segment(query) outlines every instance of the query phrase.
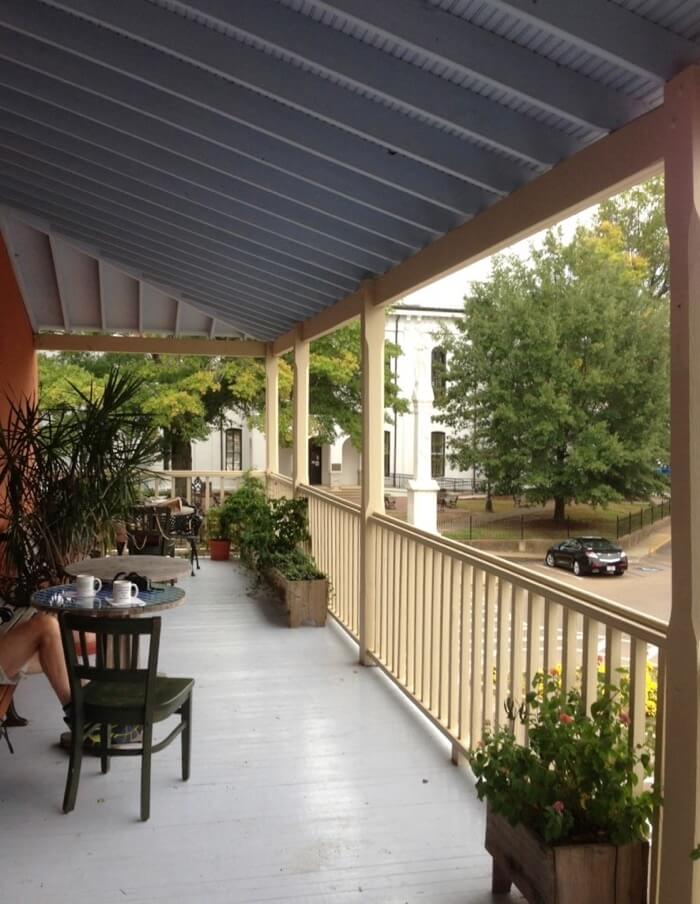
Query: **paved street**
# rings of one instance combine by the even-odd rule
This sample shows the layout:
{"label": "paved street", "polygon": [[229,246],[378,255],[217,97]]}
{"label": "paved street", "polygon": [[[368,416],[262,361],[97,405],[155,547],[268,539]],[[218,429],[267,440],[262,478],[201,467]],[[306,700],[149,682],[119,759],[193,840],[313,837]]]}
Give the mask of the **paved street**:
{"label": "paved street", "polygon": [[670,614],[671,594],[671,546],[669,541],[651,554],[644,554],[646,550],[628,550],[630,565],[627,573],[623,576],[592,576],[576,577],[570,572],[561,568],[549,569],[542,561],[526,560],[520,557],[513,560],[536,571],[561,580],[565,582],[661,619],[668,620]]}

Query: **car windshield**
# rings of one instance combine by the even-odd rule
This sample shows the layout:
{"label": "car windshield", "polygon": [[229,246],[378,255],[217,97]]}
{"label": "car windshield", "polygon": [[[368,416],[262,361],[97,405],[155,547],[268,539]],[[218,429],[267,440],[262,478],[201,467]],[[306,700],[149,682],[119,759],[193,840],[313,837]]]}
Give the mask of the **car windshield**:
{"label": "car windshield", "polygon": [[593,551],[604,552],[617,551],[617,548],[608,540],[601,538],[581,538],[580,541],[585,548]]}

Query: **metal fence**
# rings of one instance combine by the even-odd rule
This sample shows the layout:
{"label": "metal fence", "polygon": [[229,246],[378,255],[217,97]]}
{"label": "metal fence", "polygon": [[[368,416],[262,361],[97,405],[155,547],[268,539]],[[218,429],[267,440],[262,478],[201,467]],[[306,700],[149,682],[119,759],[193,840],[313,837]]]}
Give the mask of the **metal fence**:
{"label": "metal fence", "polygon": [[612,536],[618,540],[669,515],[671,510],[671,499],[665,499],[658,503],[653,503],[627,515],[570,520],[555,523],[548,514],[525,514],[501,517],[486,513],[469,512],[458,509],[438,509],[438,531],[455,539],[470,541],[482,539],[523,540],[528,539],[560,539],[571,536],[592,535]]}
{"label": "metal fence", "polygon": [[[485,484],[481,480],[470,477],[443,477],[441,478],[435,478],[440,488],[450,491],[468,493],[485,493]],[[384,480],[385,487],[401,489],[407,489],[409,481],[414,480],[414,475],[401,473],[390,473],[385,475]]]}

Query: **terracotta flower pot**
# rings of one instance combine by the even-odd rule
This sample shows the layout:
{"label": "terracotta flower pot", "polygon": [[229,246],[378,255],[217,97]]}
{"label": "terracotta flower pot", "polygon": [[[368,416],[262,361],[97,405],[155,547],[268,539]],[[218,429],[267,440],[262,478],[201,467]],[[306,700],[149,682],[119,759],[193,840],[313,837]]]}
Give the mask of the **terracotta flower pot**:
{"label": "terracotta flower pot", "polygon": [[620,846],[609,844],[569,844],[547,845],[522,825],[513,826],[504,818],[488,809],[485,846],[493,858],[492,892],[496,894],[507,893],[513,883],[530,904],[647,904],[647,889],[648,843],[642,842]]}
{"label": "terracotta flower pot", "polygon": [[214,561],[228,561],[230,554],[231,541],[227,539],[210,539],[209,543],[210,559]]}

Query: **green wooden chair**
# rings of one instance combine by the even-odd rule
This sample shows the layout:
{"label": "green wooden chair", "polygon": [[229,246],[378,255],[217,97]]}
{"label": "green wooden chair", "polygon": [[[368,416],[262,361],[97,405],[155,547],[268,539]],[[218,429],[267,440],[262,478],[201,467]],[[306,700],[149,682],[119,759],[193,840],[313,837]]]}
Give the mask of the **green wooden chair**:
{"label": "green wooden chair", "polygon": [[[141,820],[148,820],[150,813],[151,755],[167,747],[180,734],[182,746],[182,780],[187,781],[190,773],[192,679],[157,676],[157,668],[161,623],[161,618],[98,618],[63,612],[60,617],[62,642],[67,664],[72,696],[70,761],[63,804],[64,814],[74,810],[79,782],[85,734],[100,725],[100,743],[95,751],[101,758],[102,773],[109,772],[111,756],[141,756]],[[115,747],[110,744],[113,726],[143,726],[142,745],[135,747]],[[153,726],[175,714],[180,714],[180,721],[163,740],[153,745]],[[139,668],[139,641],[146,636],[150,639],[147,668]],[[95,665],[90,664],[88,638],[91,633],[96,636]],[[74,631],[79,639],[74,642]]]}

